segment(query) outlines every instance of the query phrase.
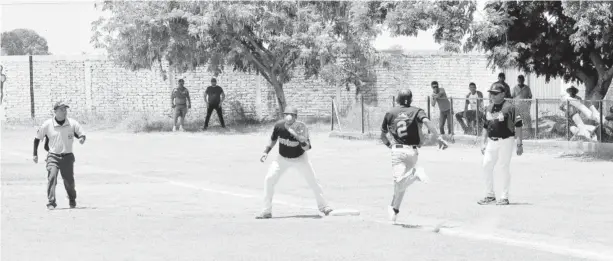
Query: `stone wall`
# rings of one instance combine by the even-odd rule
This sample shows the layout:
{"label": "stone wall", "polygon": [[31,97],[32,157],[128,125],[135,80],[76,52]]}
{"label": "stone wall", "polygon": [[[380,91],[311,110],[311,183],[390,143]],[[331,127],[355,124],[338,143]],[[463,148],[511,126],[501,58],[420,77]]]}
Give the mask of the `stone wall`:
{"label": "stone wall", "polygon": [[[136,113],[143,113],[170,116],[170,94],[179,76],[183,77],[192,97],[193,107],[188,118],[204,117],[203,91],[208,86],[213,75],[202,68],[180,75],[171,75],[165,82],[158,69],[131,71],[121,68],[103,57],[89,56],[33,56],[33,66],[35,117],[41,119],[51,116],[51,104],[61,98],[71,104],[70,114],[74,117],[93,115],[100,117],[123,117]],[[378,67],[375,79],[363,92],[367,105],[389,107],[393,95],[402,88],[411,88],[417,105],[425,106],[426,97],[431,93],[430,82],[436,79],[451,97],[461,97],[466,94],[469,82],[475,82],[479,90],[485,92],[498,73],[486,68],[487,62],[483,55],[473,54],[448,54],[433,52],[415,52],[398,59],[399,68],[391,71]],[[261,119],[275,118],[278,107],[273,88],[263,77],[253,74],[233,72],[231,69],[217,77],[218,84],[224,88],[228,99],[223,108],[224,114],[230,120],[240,117],[242,110],[246,115]],[[303,80],[301,71],[296,71],[294,80],[284,86],[288,103],[297,106],[303,115],[323,117],[331,115],[331,97],[339,97],[338,103],[346,107],[356,101],[355,87],[350,88],[329,86],[319,79]],[[27,121],[31,118],[29,65],[27,56],[1,56],[6,76],[4,106],[7,121]]]}

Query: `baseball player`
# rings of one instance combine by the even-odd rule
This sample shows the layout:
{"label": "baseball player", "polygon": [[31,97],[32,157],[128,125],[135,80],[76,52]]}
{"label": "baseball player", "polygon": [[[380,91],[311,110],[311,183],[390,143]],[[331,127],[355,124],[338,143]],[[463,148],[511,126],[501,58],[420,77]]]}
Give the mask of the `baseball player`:
{"label": "baseball player", "polygon": [[37,132],[34,142],[33,161],[38,164],[38,146],[41,140],[46,137],[48,144],[48,149],[46,143],[45,148],[48,152],[46,160],[46,167],[48,174],[47,196],[48,200],[47,207],[50,211],[56,207],[55,188],[56,188],[58,172],[60,172],[68,195],[70,208],[76,208],[76,195],[74,175],[74,165],[75,159],[72,148],[73,143],[75,138],[79,140],[82,145],[86,139],[84,131],[80,124],[75,120],[67,117],[67,109],[69,106],[62,102],[58,102],[53,106],[55,117],[44,122]]}
{"label": "baseball player", "polygon": [[[484,156],[482,165],[486,188],[486,197],[477,203],[481,205],[491,204],[495,202],[498,205],[508,205],[509,188],[510,182],[510,163],[515,143],[517,147],[517,156],[522,155],[523,151],[522,132],[523,123],[521,118],[514,105],[510,102],[505,101],[506,89],[502,83],[495,82],[488,91],[490,95],[491,102],[486,109],[483,128],[484,126],[483,142],[481,147],[481,151]],[[497,163],[501,165],[502,173],[502,192],[498,198],[498,203],[494,192],[493,183],[493,174],[494,168]]]}
{"label": "baseball player", "polygon": [[[294,167],[302,174],[314,193],[318,208],[325,216],[329,215],[332,211],[323,195],[323,191],[316,177],[307,153],[312,147],[308,132],[304,123],[296,122],[298,114],[298,109],[291,107],[287,107],[284,112],[285,118],[275,124],[269,143],[260,159],[261,163],[265,161],[269,153],[279,140],[279,155],[271,164],[265,179],[265,187],[264,208],[260,214],[255,217],[258,219],[266,219],[272,217],[272,203],[275,186],[279,180],[280,176],[288,169]],[[299,128],[301,124],[302,128]]]}
{"label": "baseball player", "polygon": [[[439,149],[446,149],[448,146],[447,142],[439,135],[434,124],[428,119],[426,114],[423,109],[411,106],[412,98],[412,92],[409,90],[403,90],[397,96],[396,101],[400,106],[393,108],[385,114],[381,128],[381,139],[384,145],[391,148],[391,159],[393,171],[394,187],[394,193],[391,204],[388,208],[388,212],[390,220],[395,222],[407,187],[417,180],[427,183],[428,177],[421,171],[417,171],[415,167],[418,159],[418,148],[422,145],[421,132],[421,125],[425,124],[439,144]],[[389,132],[396,144],[391,144],[387,136]]]}

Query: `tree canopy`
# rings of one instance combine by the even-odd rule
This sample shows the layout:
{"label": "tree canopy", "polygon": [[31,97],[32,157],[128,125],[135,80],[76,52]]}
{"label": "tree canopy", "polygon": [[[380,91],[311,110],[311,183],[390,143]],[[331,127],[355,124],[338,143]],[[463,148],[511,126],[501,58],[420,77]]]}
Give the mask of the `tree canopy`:
{"label": "tree canopy", "polygon": [[2,55],[49,55],[48,48],[47,42],[44,38],[39,35],[34,31],[30,29],[17,29],[7,32],[3,32],[1,36],[1,45]]}
{"label": "tree canopy", "polygon": [[551,78],[559,77],[567,81],[577,81],[585,84],[586,88],[585,99],[599,100],[605,96],[613,78],[613,3],[601,1],[510,1],[506,2],[490,1],[484,7],[484,21],[476,22],[472,26],[469,38],[465,47],[466,52],[475,48],[485,51],[491,64],[501,67],[515,67],[527,72],[532,72],[539,76],[545,76],[548,82]]}
{"label": "tree canopy", "polygon": [[147,2],[105,1],[101,7],[111,15],[93,23],[92,29],[95,33],[92,40],[99,47],[105,48],[112,59],[130,70],[150,69],[157,63],[162,71],[162,62],[166,60],[174,71],[183,72],[201,66],[216,74],[223,72],[228,67],[240,72],[254,72],[262,76],[274,87],[280,109],[283,110],[286,104],[283,85],[295,77],[297,72],[302,72],[305,78],[320,76],[333,85],[360,84],[374,66],[388,64],[383,54],[376,52],[371,43],[387,27],[396,35],[414,35],[418,31],[436,27],[435,39],[451,50],[459,50],[459,38],[467,31],[475,6],[474,2],[454,1],[450,2],[440,1],[433,4],[429,1],[415,2],[284,1],[259,1]]}

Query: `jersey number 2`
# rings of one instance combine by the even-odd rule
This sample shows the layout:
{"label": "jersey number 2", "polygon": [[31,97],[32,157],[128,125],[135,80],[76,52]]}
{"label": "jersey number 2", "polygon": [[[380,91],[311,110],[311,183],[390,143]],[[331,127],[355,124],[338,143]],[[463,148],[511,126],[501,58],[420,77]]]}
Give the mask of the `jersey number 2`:
{"label": "jersey number 2", "polygon": [[407,125],[406,121],[400,121],[396,124],[397,129],[397,133],[399,137],[403,137],[407,136]]}

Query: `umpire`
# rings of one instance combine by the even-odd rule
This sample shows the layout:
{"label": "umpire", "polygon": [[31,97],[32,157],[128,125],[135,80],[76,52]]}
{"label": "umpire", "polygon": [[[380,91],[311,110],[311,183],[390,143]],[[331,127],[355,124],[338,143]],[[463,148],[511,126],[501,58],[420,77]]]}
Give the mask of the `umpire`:
{"label": "umpire", "polygon": [[46,137],[48,142],[48,154],[46,160],[46,167],[48,175],[47,194],[48,200],[47,209],[52,210],[58,205],[56,203],[55,190],[57,183],[58,173],[61,173],[64,184],[69,200],[69,204],[70,208],[76,208],[76,193],[74,175],[74,165],[75,159],[72,147],[75,138],[79,139],[82,145],[86,139],[83,129],[77,121],[67,117],[67,110],[69,106],[62,102],[58,102],[53,105],[54,114],[54,118],[45,121],[38,129],[34,142],[33,161],[38,164],[38,146],[41,140]]}
{"label": "umpire", "polygon": [[[505,101],[506,89],[502,83],[496,81],[489,90],[491,102],[486,109],[484,123],[483,127],[485,128],[481,151],[484,157],[482,166],[486,189],[486,197],[477,203],[483,205],[495,203],[498,205],[508,205],[509,188],[510,182],[510,163],[515,143],[517,147],[517,156],[522,155],[523,151],[522,130],[523,122],[515,107],[512,103]],[[493,181],[493,174],[494,168],[497,163],[499,164],[502,172],[502,192],[498,198],[498,203],[494,192]]]}

